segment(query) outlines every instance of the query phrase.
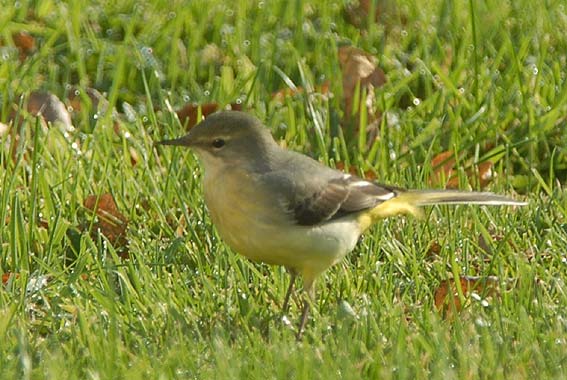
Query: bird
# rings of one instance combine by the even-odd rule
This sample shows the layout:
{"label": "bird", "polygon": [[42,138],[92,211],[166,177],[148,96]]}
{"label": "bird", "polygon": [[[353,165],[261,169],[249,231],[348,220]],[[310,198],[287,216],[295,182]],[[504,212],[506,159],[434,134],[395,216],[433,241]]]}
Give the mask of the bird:
{"label": "bird", "polygon": [[422,215],[420,207],[441,204],[465,204],[522,206],[527,203],[492,193],[451,190],[409,190],[364,179],[329,167],[303,154],[286,149],[276,142],[269,130],[258,118],[242,111],[221,111],[210,115],[192,128],[183,137],[157,142],[161,145],[189,147],[196,154],[204,170],[203,179],[204,200],[213,223],[223,241],[236,252],[254,261],[283,266],[288,269],[291,279],[284,298],[282,309],[286,314],[298,275],[303,279],[303,304],[297,331],[298,339],[303,334],[311,305],[315,297],[315,281],[328,269],[339,262],[354,249],[361,235],[378,220],[400,214]]}

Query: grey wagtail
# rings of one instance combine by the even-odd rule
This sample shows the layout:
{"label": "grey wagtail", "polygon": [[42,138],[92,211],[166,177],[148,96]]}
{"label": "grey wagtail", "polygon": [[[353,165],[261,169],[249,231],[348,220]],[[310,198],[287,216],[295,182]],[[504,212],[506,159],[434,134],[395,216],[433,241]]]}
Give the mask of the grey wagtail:
{"label": "grey wagtail", "polygon": [[291,281],[285,296],[283,310],[287,311],[296,276],[302,275],[306,295],[297,334],[301,336],[306,322],[311,301],[314,297],[314,283],[319,276],[353,250],[360,236],[377,220],[399,214],[421,215],[420,206],[444,204],[512,205],[519,206],[526,203],[488,192],[471,192],[447,190],[407,190],[362,179],[328,167],[304,155],[287,150],[276,143],[268,129],[257,119],[243,112],[225,111],[210,115],[181,138],[162,141],[158,144],[192,147],[204,167],[204,198],[212,219],[222,239],[237,252],[252,260],[287,267],[291,274]]}

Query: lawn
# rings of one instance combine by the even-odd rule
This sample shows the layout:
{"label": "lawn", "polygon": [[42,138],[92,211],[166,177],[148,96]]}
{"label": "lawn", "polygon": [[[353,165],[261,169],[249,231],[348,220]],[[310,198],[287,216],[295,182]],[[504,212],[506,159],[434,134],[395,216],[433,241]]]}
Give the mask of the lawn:
{"label": "lawn", "polygon": [[[0,16],[0,377],[4,379],[359,379],[422,378],[445,379],[566,378],[567,374],[567,198],[564,189],[567,172],[567,9],[563,1],[360,1],[174,1],[45,1],[4,2]],[[282,145],[358,175],[407,188],[455,188],[496,192],[528,202],[527,207],[428,207],[422,220],[404,216],[379,222],[361,239],[354,252],[319,279],[313,314],[302,341],[296,341],[294,330],[301,311],[300,297],[295,297],[285,318],[280,311],[289,279],[285,269],[247,261],[222,243],[204,206],[199,163],[189,150],[157,146],[154,142],[184,134],[192,122],[215,109],[233,107],[253,114],[262,120]]]}

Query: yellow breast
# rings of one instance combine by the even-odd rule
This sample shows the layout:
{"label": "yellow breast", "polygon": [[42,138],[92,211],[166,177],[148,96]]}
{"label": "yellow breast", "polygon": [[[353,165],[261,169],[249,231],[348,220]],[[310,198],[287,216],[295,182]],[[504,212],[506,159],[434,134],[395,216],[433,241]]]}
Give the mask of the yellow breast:
{"label": "yellow breast", "polygon": [[267,193],[243,173],[239,173],[235,172],[219,173],[212,177],[205,177],[205,200],[214,224],[223,240],[235,251],[253,260],[272,264],[283,265],[297,270],[301,273],[320,273],[338,261],[353,249],[361,232],[358,221],[354,218],[345,218],[313,226],[302,226],[295,224],[283,208],[283,204],[271,194]]}

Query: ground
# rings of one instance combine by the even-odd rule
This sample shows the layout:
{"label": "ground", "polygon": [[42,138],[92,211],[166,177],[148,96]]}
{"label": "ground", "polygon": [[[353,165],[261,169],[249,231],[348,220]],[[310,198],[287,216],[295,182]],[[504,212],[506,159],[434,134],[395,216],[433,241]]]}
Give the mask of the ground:
{"label": "ground", "polygon": [[[566,197],[563,187],[567,171],[567,113],[565,5],[562,1],[533,2],[371,1],[182,1],[110,2],[77,0],[68,2],[22,1],[4,5],[0,17],[0,273],[0,374],[7,379],[330,378],[491,378],[561,378],[567,376]],[[199,164],[190,151],[157,147],[155,141],[182,135],[200,114],[227,107],[242,109],[261,118],[281,144],[345,171],[407,188],[454,188],[497,192],[529,203],[526,207],[493,208],[469,206],[426,208],[424,218],[391,218],[372,227],[345,261],[328,271],[317,284],[317,300],[303,340],[297,343],[294,330],[302,307],[297,296],[285,318],[280,310],[289,279],[285,269],[246,261],[219,239],[204,207]]]}

